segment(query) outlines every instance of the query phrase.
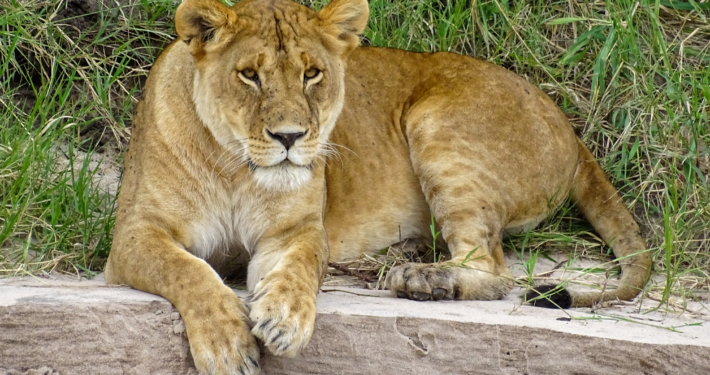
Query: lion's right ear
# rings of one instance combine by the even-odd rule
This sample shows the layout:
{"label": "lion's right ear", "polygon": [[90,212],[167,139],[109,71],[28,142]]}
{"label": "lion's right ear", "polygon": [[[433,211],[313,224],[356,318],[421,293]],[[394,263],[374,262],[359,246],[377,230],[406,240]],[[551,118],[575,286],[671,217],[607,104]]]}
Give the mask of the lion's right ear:
{"label": "lion's right ear", "polygon": [[176,30],[180,38],[190,46],[190,52],[197,57],[202,55],[212,47],[218,46],[234,28],[236,21],[236,14],[228,7],[216,0],[186,0],[178,7],[175,17]]}

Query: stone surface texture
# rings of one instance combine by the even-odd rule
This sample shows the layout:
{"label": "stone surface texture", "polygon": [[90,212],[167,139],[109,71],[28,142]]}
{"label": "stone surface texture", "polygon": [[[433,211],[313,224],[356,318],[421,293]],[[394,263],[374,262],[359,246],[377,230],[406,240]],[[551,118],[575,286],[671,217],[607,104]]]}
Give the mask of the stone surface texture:
{"label": "stone surface texture", "polygon": [[[710,374],[710,326],[705,315],[636,316],[609,308],[594,312],[587,310],[548,310],[519,305],[516,296],[493,302],[417,302],[390,298],[387,292],[345,288],[324,288],[318,298],[318,314],[315,334],[301,356],[293,359],[262,355],[264,374],[631,374]],[[45,375],[97,374],[195,374],[183,323],[172,305],[160,297],[121,287],[107,286],[100,277],[90,281],[27,279],[0,279],[0,374]]]}

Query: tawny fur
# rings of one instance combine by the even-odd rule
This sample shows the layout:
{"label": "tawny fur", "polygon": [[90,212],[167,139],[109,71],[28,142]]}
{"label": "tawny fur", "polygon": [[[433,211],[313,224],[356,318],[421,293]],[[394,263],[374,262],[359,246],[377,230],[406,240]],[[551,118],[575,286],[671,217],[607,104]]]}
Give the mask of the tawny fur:
{"label": "tawny fur", "polygon": [[[369,14],[365,0],[335,0],[318,13],[285,0],[245,0],[229,8],[213,0],[186,0],[175,13],[179,39],[166,49],[152,68],[136,114],[129,152],[126,156],[113,245],[106,271],[107,280],[164,296],[176,306],[185,321],[192,354],[199,372],[211,374],[258,373],[257,337],[276,355],[296,355],[307,343],[313,331],[316,295],[329,259],[339,260],[377,251],[404,238],[427,237],[432,212],[454,259],[440,264],[409,264],[393,268],[386,281],[395,296],[416,299],[499,299],[513,287],[500,245],[504,233],[534,226],[570,196],[621,260],[623,272],[620,288],[605,293],[573,294],[573,305],[586,307],[600,300],[633,298],[645,284],[651,262],[633,219],[587,149],[574,134],[564,115],[545,94],[515,74],[489,63],[449,53],[419,54],[390,49],[356,48]],[[249,310],[222,282],[218,274],[248,261]],[[297,137],[291,146],[279,140],[282,135]]]}

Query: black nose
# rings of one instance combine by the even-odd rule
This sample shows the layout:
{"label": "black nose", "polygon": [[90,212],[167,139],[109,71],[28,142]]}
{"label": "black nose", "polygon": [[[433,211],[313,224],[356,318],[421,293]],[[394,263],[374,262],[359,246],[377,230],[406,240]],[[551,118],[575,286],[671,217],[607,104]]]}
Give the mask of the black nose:
{"label": "black nose", "polygon": [[290,147],[294,144],[296,140],[300,138],[306,134],[305,132],[291,133],[272,133],[268,131],[269,136],[277,140],[285,146],[286,150],[290,149]]}

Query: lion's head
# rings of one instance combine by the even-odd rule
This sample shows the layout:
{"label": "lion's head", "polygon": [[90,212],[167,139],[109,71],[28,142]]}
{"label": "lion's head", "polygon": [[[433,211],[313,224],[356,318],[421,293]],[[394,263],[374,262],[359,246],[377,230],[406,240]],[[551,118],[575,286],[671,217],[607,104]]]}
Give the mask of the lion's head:
{"label": "lion's head", "polygon": [[344,59],[359,43],[358,35],[366,28],[368,9],[366,0],[335,0],[318,12],[287,0],[244,0],[230,8],[214,0],[187,0],[178,7],[175,19],[178,36],[188,45],[197,67],[193,99],[199,116],[220,144],[250,167],[258,184],[268,189],[281,190],[295,189],[311,179],[311,170],[316,157],[328,153],[327,141],[342,107],[344,96]]}

